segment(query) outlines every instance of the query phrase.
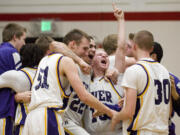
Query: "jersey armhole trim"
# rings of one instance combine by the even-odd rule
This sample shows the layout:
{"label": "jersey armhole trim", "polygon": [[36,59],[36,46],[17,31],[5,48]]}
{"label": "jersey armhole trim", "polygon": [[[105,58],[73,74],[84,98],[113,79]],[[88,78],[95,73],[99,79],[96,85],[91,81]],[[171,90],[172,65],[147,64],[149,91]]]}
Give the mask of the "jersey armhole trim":
{"label": "jersey armhole trim", "polygon": [[138,65],[142,67],[145,72],[147,77],[147,81],[145,87],[142,92],[137,95],[139,97],[143,96],[146,92],[150,84],[150,78],[149,73],[145,66],[142,64],[138,63],[135,65]]}
{"label": "jersey armhole trim", "polygon": [[22,71],[24,74],[25,72],[25,74],[28,78],[30,85],[30,89],[32,86],[33,80],[28,72],[27,72],[23,69],[19,70]]}
{"label": "jersey armhole trim", "polygon": [[70,95],[66,95],[65,90],[63,87],[62,83],[61,82],[59,70],[60,62],[62,60],[63,56],[60,56],[57,61],[56,64],[56,75],[58,84],[61,92],[63,96],[63,97],[68,98],[69,96]]}

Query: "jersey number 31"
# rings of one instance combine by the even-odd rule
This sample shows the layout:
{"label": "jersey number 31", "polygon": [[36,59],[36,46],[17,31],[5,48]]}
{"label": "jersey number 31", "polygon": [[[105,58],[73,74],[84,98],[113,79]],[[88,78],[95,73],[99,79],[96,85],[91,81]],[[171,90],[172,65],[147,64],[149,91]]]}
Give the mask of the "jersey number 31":
{"label": "jersey number 31", "polygon": [[37,80],[38,80],[39,84],[35,86],[35,90],[39,90],[37,89],[42,88],[48,89],[49,87],[49,86],[47,82],[48,70],[50,68],[46,67],[45,69],[40,69],[40,72],[39,72]]}

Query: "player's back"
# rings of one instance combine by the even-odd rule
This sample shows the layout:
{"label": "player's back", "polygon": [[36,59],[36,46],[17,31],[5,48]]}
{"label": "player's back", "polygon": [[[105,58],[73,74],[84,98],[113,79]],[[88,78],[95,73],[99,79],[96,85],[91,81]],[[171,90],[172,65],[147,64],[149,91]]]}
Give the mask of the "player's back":
{"label": "player's back", "polygon": [[[139,74],[139,78],[135,78],[137,79],[137,96],[136,109],[135,114],[132,121],[130,120],[125,121],[123,125],[125,130],[137,132],[138,131],[140,131],[140,135],[143,131],[144,134],[148,134],[149,132],[166,134],[168,133],[168,124],[170,108],[170,81],[169,74],[165,67],[163,67],[160,63],[147,59],[145,59],[140,61],[135,65],[131,67],[130,68],[134,70],[137,69],[136,72],[139,72],[135,75]],[[129,126],[127,129],[127,125]],[[139,71],[137,70],[140,69]]]}
{"label": "player's back", "polygon": [[61,85],[69,82],[62,76],[60,76],[59,69],[60,64],[63,57],[61,54],[52,54],[43,58],[40,62],[34,81],[32,88],[32,92],[31,101],[29,107],[30,110],[34,109],[37,107],[52,107],[59,108],[63,106],[62,96],[66,96],[64,88],[66,88],[65,87]]}
{"label": "player's back", "polygon": [[61,75],[62,68],[61,64],[63,64],[63,56],[60,54],[55,54],[55,53],[44,57],[40,62],[38,68],[32,87],[31,101],[29,107],[30,111],[27,116],[24,127],[23,134],[33,135],[48,134],[60,134],[64,135],[64,132],[62,124],[61,112],[63,111],[63,97],[66,96],[65,92],[65,84],[66,82],[68,86],[70,84],[69,83],[66,78]]}

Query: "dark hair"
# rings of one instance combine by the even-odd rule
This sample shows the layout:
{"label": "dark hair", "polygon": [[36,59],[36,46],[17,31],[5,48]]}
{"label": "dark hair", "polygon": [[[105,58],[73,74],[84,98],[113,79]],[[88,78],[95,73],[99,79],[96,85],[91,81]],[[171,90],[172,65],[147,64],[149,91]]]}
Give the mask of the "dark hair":
{"label": "dark hair", "polygon": [[84,37],[90,41],[89,36],[88,34],[78,29],[74,29],[72,30],[66,34],[64,38],[63,37],[63,42],[67,45],[70,43],[68,42],[75,41],[78,45],[80,43],[83,37]]}
{"label": "dark hair", "polygon": [[24,67],[33,67],[38,66],[38,65],[40,61],[44,56],[44,54],[41,48],[35,44],[27,44],[23,46],[22,47],[20,50],[20,54],[23,68]]}
{"label": "dark hair", "polygon": [[153,42],[153,47],[154,47],[152,52],[149,54],[151,55],[155,53],[157,56],[157,61],[160,62],[161,62],[161,60],[163,56],[163,50],[160,44],[161,43],[155,42]]}
{"label": "dark hair", "polygon": [[4,29],[3,28],[2,37],[3,42],[7,42],[12,40],[14,35],[18,38],[19,38],[24,34],[22,33],[26,32],[26,28],[23,27],[15,23],[11,23],[7,25],[6,25]]}
{"label": "dark hair", "polygon": [[102,46],[106,53],[109,55],[113,54],[116,50],[117,48],[117,38],[118,38],[117,34],[111,34],[107,36],[106,36],[103,41]]}

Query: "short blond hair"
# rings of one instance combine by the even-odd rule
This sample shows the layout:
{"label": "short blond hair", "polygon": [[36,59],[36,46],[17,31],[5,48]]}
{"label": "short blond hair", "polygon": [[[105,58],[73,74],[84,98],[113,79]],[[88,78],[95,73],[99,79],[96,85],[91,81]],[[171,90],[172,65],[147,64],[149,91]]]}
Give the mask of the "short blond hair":
{"label": "short blond hair", "polygon": [[141,30],[143,31],[139,31],[136,35],[135,33],[134,41],[139,47],[139,48],[143,50],[150,51],[152,49],[154,40],[152,33],[146,30]]}
{"label": "short blond hair", "polygon": [[118,39],[117,34],[111,34],[107,36],[106,36],[103,41],[102,46],[106,53],[109,55],[113,54],[116,50],[117,48],[117,37]]}

